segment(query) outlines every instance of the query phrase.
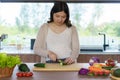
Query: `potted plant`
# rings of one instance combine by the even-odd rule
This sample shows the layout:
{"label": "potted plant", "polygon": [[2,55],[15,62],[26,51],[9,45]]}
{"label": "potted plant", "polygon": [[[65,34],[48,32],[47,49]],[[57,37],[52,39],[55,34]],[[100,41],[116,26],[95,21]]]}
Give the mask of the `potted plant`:
{"label": "potted plant", "polygon": [[6,53],[0,53],[0,78],[3,77],[10,77],[12,74],[15,66],[21,63],[21,60],[19,56],[18,55],[14,56],[7,55]]}

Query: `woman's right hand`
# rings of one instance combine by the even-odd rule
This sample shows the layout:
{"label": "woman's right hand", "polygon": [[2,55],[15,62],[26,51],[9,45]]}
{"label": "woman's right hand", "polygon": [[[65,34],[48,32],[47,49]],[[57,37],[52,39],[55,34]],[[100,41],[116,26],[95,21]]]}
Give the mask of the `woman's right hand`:
{"label": "woman's right hand", "polygon": [[51,59],[49,60],[56,61],[57,57],[57,56],[54,52],[50,51],[48,53],[48,57]]}

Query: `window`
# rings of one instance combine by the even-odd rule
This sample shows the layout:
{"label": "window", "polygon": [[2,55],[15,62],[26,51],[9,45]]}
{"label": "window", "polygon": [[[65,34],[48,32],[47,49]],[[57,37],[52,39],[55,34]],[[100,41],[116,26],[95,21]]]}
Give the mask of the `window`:
{"label": "window", "polygon": [[[68,3],[70,10],[70,19],[71,21],[77,28],[80,40],[80,43],[81,49],[86,50],[102,50],[105,46],[106,48],[107,49],[119,49],[120,39],[120,32],[119,34],[120,28],[120,7],[120,3]],[[21,44],[25,47],[30,47],[30,40],[33,38],[35,38],[38,30],[43,23],[48,21],[49,19],[49,13],[53,4],[54,3],[0,3],[0,35],[4,34],[8,34],[8,37],[2,41],[2,46],[8,46],[16,44]]]}

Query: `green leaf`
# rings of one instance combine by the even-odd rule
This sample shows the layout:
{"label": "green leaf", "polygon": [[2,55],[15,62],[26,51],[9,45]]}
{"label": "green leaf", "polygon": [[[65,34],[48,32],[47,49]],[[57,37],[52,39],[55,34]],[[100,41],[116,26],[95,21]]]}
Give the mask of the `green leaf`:
{"label": "green leaf", "polygon": [[5,53],[0,53],[0,68],[10,67],[9,68],[16,66],[16,65],[21,63],[21,60],[19,56],[18,55],[16,56],[12,56],[8,55]]}

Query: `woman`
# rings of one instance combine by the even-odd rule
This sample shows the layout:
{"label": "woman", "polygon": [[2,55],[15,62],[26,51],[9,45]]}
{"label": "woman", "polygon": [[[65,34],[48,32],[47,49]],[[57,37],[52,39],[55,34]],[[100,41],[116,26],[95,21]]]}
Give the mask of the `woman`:
{"label": "woman", "polygon": [[80,51],[79,44],[78,36],[77,32],[76,27],[75,27],[70,23],[69,16],[69,10],[68,5],[64,2],[60,1],[56,1],[58,2],[55,2],[53,8],[51,9],[50,16],[50,20],[46,23],[43,24],[40,28],[39,32],[38,32],[36,40],[34,46],[34,53],[41,56],[41,62],[45,63],[46,62],[50,62],[50,63],[54,62],[58,62],[59,59],[64,60],[64,63],[68,64],[72,64],[72,63],[76,62],[76,60]]}

